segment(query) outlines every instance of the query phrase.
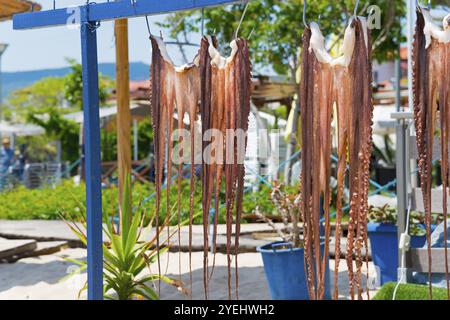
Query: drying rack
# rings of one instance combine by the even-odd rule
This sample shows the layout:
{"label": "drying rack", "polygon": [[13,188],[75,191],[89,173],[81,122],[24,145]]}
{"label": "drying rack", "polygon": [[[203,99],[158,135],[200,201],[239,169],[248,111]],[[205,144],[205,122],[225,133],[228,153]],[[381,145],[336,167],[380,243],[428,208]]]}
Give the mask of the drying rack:
{"label": "drying rack", "polygon": [[97,31],[101,22],[123,18],[129,18],[142,17],[150,15],[166,14],[172,12],[190,10],[235,3],[248,2],[240,0],[171,0],[167,1],[155,0],[120,0],[98,3],[91,3],[87,0],[85,5],[63,8],[55,8],[45,11],[24,13],[13,16],[13,29],[19,30],[67,25],[80,27],[83,82],[83,102],[85,141],[86,183],[87,241],[87,264],[88,286],[88,300],[103,300],[103,263],[102,240],[102,202],[101,179],[100,130],[98,83]]}

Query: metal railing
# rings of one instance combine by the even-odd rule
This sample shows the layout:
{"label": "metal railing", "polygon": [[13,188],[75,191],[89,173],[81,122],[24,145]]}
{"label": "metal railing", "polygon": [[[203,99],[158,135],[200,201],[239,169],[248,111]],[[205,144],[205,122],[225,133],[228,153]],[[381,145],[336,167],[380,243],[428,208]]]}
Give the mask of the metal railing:
{"label": "metal railing", "polygon": [[62,178],[68,178],[70,170],[67,170],[68,165],[64,163],[59,163],[50,162],[46,163],[34,163],[26,164],[22,169],[15,166],[12,166],[0,173],[0,192],[11,190],[17,186],[22,185],[29,189],[35,189],[50,185],[53,186],[61,182]]}

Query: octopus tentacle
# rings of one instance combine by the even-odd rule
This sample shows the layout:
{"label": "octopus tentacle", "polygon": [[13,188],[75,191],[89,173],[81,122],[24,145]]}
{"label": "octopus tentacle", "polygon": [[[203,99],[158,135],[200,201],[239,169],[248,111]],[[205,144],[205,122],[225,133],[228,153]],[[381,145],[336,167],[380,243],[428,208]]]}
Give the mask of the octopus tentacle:
{"label": "octopus tentacle", "polygon": [[[155,171],[156,184],[155,189],[156,193],[155,200],[156,214],[155,212],[156,234],[156,249],[159,250],[160,246],[159,218],[162,178],[162,174],[164,170],[164,148],[166,124],[165,120],[166,114],[164,111],[167,107],[165,99],[166,87],[167,84],[161,75],[165,73],[169,73],[170,69],[166,65],[162,56],[156,39],[152,37],[151,39],[152,47],[152,59],[151,74],[152,90],[151,101],[152,121],[154,133]],[[158,257],[158,272],[161,276],[161,264],[159,254]]]}
{"label": "octopus tentacle", "polygon": [[342,206],[342,200],[344,195],[345,183],[345,179],[347,167],[347,161],[349,126],[349,112],[345,111],[346,106],[350,105],[350,93],[346,88],[351,87],[350,83],[350,79],[347,68],[337,67],[335,76],[336,82],[342,84],[335,89],[336,102],[338,141],[338,157],[337,180],[336,214],[335,241],[335,249],[334,292],[334,299],[338,299],[339,294],[338,287],[338,278],[341,252],[340,248],[341,242],[341,228]]}
{"label": "octopus tentacle", "polygon": [[[213,88],[211,58],[209,54],[209,48],[210,44],[206,38],[203,38],[201,42],[200,57],[201,87],[201,92],[200,107],[202,122],[202,136],[205,137],[206,132],[212,129],[212,100]],[[209,208],[210,204],[207,195],[210,189],[209,185],[212,185],[212,178],[210,174],[210,164],[205,162],[206,159],[203,159],[202,168],[202,194],[203,192],[202,200],[203,220],[204,226],[203,233],[207,234],[206,222],[209,216]],[[208,245],[205,237],[204,239],[204,258],[204,267],[205,267]],[[204,280],[205,297],[207,297],[207,280]],[[204,151],[207,145],[203,138],[202,149]]]}
{"label": "octopus tentacle", "polygon": [[414,80],[413,84],[414,92],[414,122],[416,129],[416,141],[419,154],[419,167],[424,205],[427,237],[428,261],[429,291],[430,300],[432,297],[432,281],[431,234],[431,188],[432,153],[438,107],[439,108],[440,128],[441,159],[443,188],[443,203],[445,247],[444,251],[448,297],[450,300],[450,291],[448,269],[447,224],[447,191],[449,175],[448,151],[450,118],[449,111],[449,98],[450,74],[449,70],[450,36],[450,14],[444,20],[444,31],[440,30],[433,24],[430,12],[423,8],[417,8],[417,20],[414,39],[413,62]]}
{"label": "octopus tentacle", "polygon": [[443,75],[441,78],[443,82],[442,84],[439,98],[441,111],[441,118],[445,120],[445,135],[442,140],[441,144],[443,153],[441,157],[441,162],[443,163],[442,170],[443,175],[442,180],[446,184],[443,184],[443,206],[444,210],[443,214],[444,224],[444,248],[445,268],[447,292],[448,299],[450,299],[450,290],[449,267],[448,261],[447,224],[448,215],[447,208],[447,189],[449,182],[449,152],[448,147],[449,143],[450,109],[450,62],[448,58],[450,55],[450,46],[446,46],[443,50],[444,52],[443,57],[446,57],[442,63],[443,67],[442,69]]}
{"label": "octopus tentacle", "polygon": [[425,20],[420,10],[417,10],[417,20],[414,41],[414,48],[413,52],[414,58],[413,62],[414,78],[413,88],[414,92],[414,119],[416,130],[416,138],[419,156],[419,169],[425,212],[425,217],[427,233],[427,239],[429,270],[429,295],[432,300],[431,273],[432,260],[431,257],[431,236],[430,229],[431,203],[431,172],[432,150],[434,131],[432,128],[432,119],[434,118],[430,104],[429,94],[430,90],[429,76],[430,72],[428,62],[428,54],[426,48],[426,40],[424,32]]}
{"label": "octopus tentacle", "polygon": [[247,148],[247,140],[248,122],[250,110],[251,66],[249,56],[249,49],[246,41],[239,40],[237,44],[239,48],[236,60],[237,67],[235,70],[235,77],[237,84],[237,89],[235,97],[236,103],[236,128],[242,132],[245,132],[245,139],[242,150],[239,141],[236,143],[237,153],[237,174],[236,207],[235,248],[235,268],[236,276],[235,283],[236,299],[239,299],[238,286],[239,288],[238,259],[239,247],[240,227],[242,212],[242,206],[244,190],[244,186],[245,168],[244,164],[245,158],[245,151]]}
{"label": "octopus tentacle", "polygon": [[[313,268],[313,259],[312,255],[313,247],[313,236],[311,207],[312,185],[312,149],[307,147],[312,144],[308,143],[303,145],[301,156],[302,165],[301,178],[301,213],[304,223],[303,234],[304,232],[305,271],[308,287],[309,295],[311,299],[316,299],[316,293],[315,278]],[[310,29],[306,28],[303,34],[302,59],[302,74],[300,86],[302,94],[300,98],[302,129],[302,141],[313,141],[313,94],[312,90],[307,90],[314,87],[314,65],[316,61],[313,53],[309,50],[312,34]]]}
{"label": "octopus tentacle", "polygon": [[373,109],[371,83],[371,77],[372,73],[369,53],[362,24],[360,20],[355,20],[355,33],[356,39],[352,62],[350,66],[350,72],[353,77],[353,90],[352,117],[354,132],[350,137],[350,173],[355,166],[355,185],[350,179],[350,193],[354,195],[353,200],[354,204],[353,208],[354,212],[356,237],[355,251],[356,257],[356,284],[358,291],[358,298],[362,300],[361,275],[361,270],[363,262],[362,249],[367,242],[367,225],[368,203],[369,174],[370,160],[372,148],[372,121]]}

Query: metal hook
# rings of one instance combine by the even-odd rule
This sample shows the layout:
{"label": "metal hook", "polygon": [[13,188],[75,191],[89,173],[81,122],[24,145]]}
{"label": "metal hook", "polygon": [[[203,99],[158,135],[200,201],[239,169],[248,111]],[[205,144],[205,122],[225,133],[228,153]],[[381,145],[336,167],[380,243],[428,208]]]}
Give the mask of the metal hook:
{"label": "metal hook", "polygon": [[203,38],[204,35],[204,8],[202,8],[201,15],[201,34]]}
{"label": "metal hook", "polygon": [[[146,23],[149,35],[150,38],[152,35],[149,22],[148,20],[148,16],[146,15],[145,14]],[[131,3],[133,7],[134,12],[136,13],[136,0],[130,0]],[[109,3],[109,0],[108,1]]]}
{"label": "metal hook", "polygon": [[251,40],[250,39],[252,36],[255,30],[255,28],[252,28],[252,29],[248,37],[247,36],[247,40]]}
{"label": "metal hook", "polygon": [[354,15],[353,15],[355,19],[357,18],[359,5],[360,0],[357,0],[355,6],[354,11]]}
{"label": "metal hook", "polygon": [[420,9],[427,8],[429,10],[431,10],[431,0],[428,0],[427,5],[426,7],[422,6],[419,0],[416,0],[416,7]]}
{"label": "metal hook", "polygon": [[249,1],[247,1],[242,15],[238,26],[235,33],[235,39],[237,39],[238,38],[239,30],[242,24],[244,19],[249,5]]}
{"label": "metal hook", "polygon": [[133,7],[134,12],[136,15],[136,0],[130,0],[131,4]]}
{"label": "metal hook", "polygon": [[149,35],[150,38],[152,35],[149,22],[148,20],[148,16],[146,15],[145,14],[146,23]]}
{"label": "metal hook", "polygon": [[306,20],[306,16],[307,4],[307,0],[303,0],[303,23],[305,27],[305,28],[309,28],[309,27]]}

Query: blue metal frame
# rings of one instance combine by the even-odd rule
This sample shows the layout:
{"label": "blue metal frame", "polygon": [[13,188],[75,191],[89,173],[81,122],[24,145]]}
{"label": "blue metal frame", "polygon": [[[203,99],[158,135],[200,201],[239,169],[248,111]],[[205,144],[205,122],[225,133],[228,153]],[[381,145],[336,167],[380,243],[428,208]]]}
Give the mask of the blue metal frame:
{"label": "blue metal frame", "polygon": [[169,0],[165,1],[155,0],[122,0],[113,2],[97,3],[92,3],[77,7],[19,14],[13,16],[13,29],[18,30],[64,25],[70,23],[74,14],[79,10],[80,18],[83,82],[83,100],[85,141],[86,179],[87,243],[88,300],[103,300],[103,261],[102,238],[102,202],[101,179],[100,130],[98,84],[97,36],[96,31],[101,21],[150,15],[162,14],[172,12],[243,2],[242,0]]}
{"label": "blue metal frame", "polygon": [[[121,0],[121,1],[98,3],[92,3],[88,5],[89,9],[86,19],[89,21],[106,21],[121,18],[129,18],[150,15],[154,15],[179,11],[191,10],[234,3],[247,2],[243,0],[168,0],[164,1],[160,0]],[[74,13],[75,7],[26,13],[15,15],[13,19],[13,28],[17,30],[63,25],[66,25]],[[80,9],[87,6],[79,6]]]}

